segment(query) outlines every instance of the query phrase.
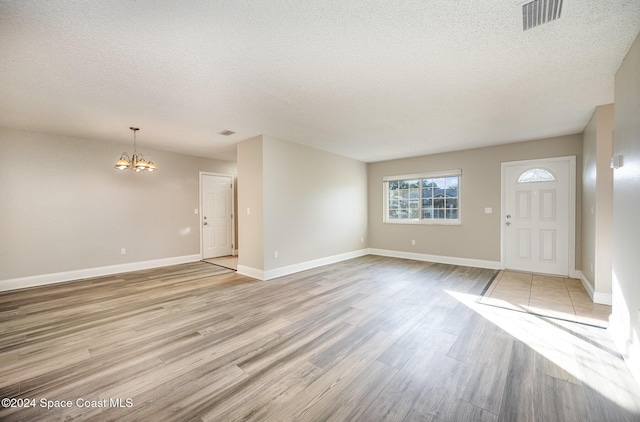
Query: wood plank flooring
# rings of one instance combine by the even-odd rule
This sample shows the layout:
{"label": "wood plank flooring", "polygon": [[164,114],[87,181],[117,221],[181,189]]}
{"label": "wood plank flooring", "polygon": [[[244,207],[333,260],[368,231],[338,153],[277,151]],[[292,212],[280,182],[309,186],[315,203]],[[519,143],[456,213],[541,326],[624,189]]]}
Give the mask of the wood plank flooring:
{"label": "wood plank flooring", "polygon": [[[0,408],[1,421],[77,420],[88,421],[451,421],[640,421],[640,390],[607,336],[606,330],[482,305],[476,301],[495,271],[372,256],[367,256],[265,282],[257,281],[202,262],[0,293],[0,396],[23,406]],[[54,408],[42,407],[51,400]]]}

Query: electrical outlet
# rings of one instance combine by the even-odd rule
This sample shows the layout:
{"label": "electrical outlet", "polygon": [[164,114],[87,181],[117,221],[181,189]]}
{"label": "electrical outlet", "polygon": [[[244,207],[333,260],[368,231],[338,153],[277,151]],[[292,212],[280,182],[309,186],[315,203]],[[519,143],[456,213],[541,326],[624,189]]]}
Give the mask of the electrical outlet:
{"label": "electrical outlet", "polygon": [[411,240],[411,244],[415,246],[416,242],[415,240]]}
{"label": "electrical outlet", "polygon": [[126,248],[121,248],[121,255],[126,255]]}
{"label": "electrical outlet", "polygon": [[274,258],[275,258],[277,259],[279,255],[278,251],[276,249],[274,252]]}
{"label": "electrical outlet", "polygon": [[361,243],[364,243],[364,238],[362,238],[360,239]]}

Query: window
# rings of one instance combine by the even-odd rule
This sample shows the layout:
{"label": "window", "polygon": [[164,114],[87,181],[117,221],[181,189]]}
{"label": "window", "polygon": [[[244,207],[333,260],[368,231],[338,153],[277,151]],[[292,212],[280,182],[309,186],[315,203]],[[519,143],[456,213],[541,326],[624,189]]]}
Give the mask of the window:
{"label": "window", "polygon": [[555,181],[556,179],[548,170],[542,169],[537,168],[535,169],[527,170],[521,174],[518,180],[518,183],[522,183],[543,182]]}
{"label": "window", "polygon": [[447,172],[429,173],[399,176],[388,176],[383,178],[384,194],[384,222],[391,223],[455,224],[460,224],[460,182],[461,170],[452,170]]}

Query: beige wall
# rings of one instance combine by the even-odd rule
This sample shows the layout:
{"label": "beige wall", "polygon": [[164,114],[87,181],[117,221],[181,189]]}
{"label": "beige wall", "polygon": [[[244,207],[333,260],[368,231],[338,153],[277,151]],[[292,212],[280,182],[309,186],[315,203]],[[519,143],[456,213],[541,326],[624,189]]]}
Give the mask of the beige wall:
{"label": "beige wall", "polygon": [[[267,270],[354,251],[364,248],[361,238],[366,240],[367,224],[367,171],[365,163],[297,144],[264,136],[264,151],[265,269]],[[274,258],[274,251],[278,251],[278,258]]]}
{"label": "beige wall", "polygon": [[640,304],[640,134],[640,35],[634,42],[617,72],[615,80],[615,117],[614,154],[622,156],[623,166],[614,171],[613,220],[613,311],[610,328],[618,345],[626,356],[636,378],[640,380]]}
{"label": "beige wall", "polygon": [[[582,136],[578,134],[541,140],[418,157],[373,163],[368,165],[369,215],[369,247],[372,248],[449,257],[500,262],[501,192],[501,162],[574,155],[577,156],[577,186],[581,185]],[[455,226],[383,224],[383,194],[382,181],[384,176],[451,170],[462,169],[461,190],[461,213],[462,225]],[[576,258],[578,269],[580,264],[580,206],[576,210]],[[493,208],[493,214],[484,214],[485,207]],[[581,203],[581,192],[577,189],[577,204]],[[411,240],[416,240],[416,246],[411,246]]]}
{"label": "beige wall", "polygon": [[[266,277],[269,271],[360,250],[365,247],[367,224],[367,185],[366,164],[350,159],[297,144],[265,136],[261,136],[238,144],[239,223],[240,239],[239,265],[249,267],[241,269],[249,275],[262,276],[256,270],[264,272]],[[245,211],[251,206],[251,214]],[[278,258],[273,255],[277,250]]]}
{"label": "beige wall", "polygon": [[262,135],[242,142],[237,145],[238,175],[237,185],[238,191],[238,207],[237,211],[238,231],[238,265],[245,266],[262,271],[264,270],[263,202],[263,148]]}
{"label": "beige wall", "polygon": [[613,172],[610,166],[613,146],[614,105],[598,106],[583,133],[583,148],[582,221],[582,265],[581,272],[594,291],[594,299],[610,303],[612,258],[611,245],[612,240],[613,184]]}
{"label": "beige wall", "polygon": [[[236,175],[236,163],[220,161],[140,148],[141,152],[152,158],[159,168],[157,173],[135,174],[131,171],[119,172],[112,167],[123,151],[131,152],[132,145],[98,142],[36,132],[0,128],[0,276],[1,280],[191,255],[200,253],[199,216],[193,212],[199,205],[199,170]],[[126,248],[127,254],[121,255],[120,248]]]}

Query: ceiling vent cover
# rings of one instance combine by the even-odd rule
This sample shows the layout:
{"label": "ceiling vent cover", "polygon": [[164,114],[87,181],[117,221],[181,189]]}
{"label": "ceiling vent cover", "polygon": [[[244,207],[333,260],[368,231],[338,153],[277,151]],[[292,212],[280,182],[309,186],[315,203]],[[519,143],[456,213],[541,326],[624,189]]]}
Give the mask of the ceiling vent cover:
{"label": "ceiling vent cover", "polygon": [[560,18],[561,14],[563,0],[534,0],[534,1],[527,3],[522,6],[523,16],[523,29],[525,31],[534,27]]}
{"label": "ceiling vent cover", "polygon": [[228,130],[224,130],[218,133],[225,136],[229,136],[235,133],[235,132]]}

